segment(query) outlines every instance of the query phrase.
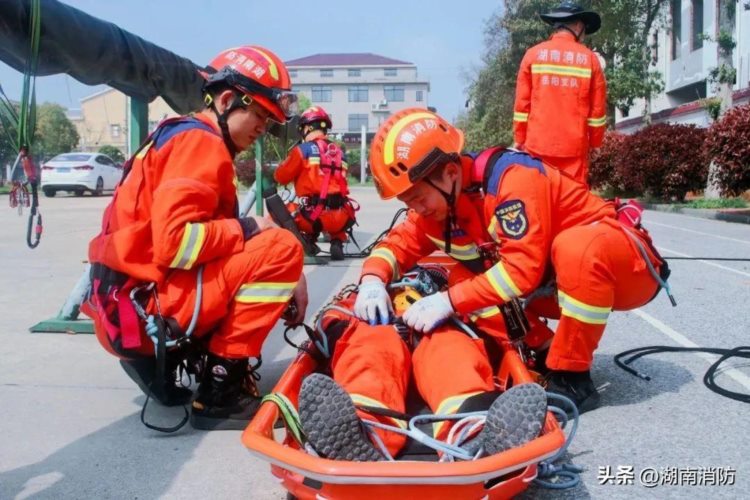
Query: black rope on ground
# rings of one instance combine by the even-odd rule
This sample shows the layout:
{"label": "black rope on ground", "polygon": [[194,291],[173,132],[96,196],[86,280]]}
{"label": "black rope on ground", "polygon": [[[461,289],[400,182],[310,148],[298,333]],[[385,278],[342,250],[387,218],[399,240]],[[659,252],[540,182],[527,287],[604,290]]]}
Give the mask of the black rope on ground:
{"label": "black rope on ground", "polygon": [[739,358],[750,359],[750,346],[739,346],[732,349],[718,348],[659,346],[646,346],[622,352],[613,357],[616,365],[631,374],[649,382],[652,377],[628,366],[634,361],[646,355],[669,352],[701,352],[720,355],[719,359],[709,367],[703,378],[704,385],[710,390],[722,396],[744,403],[750,403],[750,394],[731,391],[716,384],[716,377],[719,373],[719,365],[732,358]]}

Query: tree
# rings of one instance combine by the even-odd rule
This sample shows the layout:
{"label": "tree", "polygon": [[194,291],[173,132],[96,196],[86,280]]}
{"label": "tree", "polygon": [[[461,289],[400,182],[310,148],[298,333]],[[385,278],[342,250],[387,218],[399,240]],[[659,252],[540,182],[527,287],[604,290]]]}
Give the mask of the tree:
{"label": "tree", "polygon": [[98,152],[102,154],[106,155],[111,158],[115,162],[121,164],[125,162],[125,157],[121,150],[115,146],[109,145],[104,145],[99,148]]}
{"label": "tree", "polygon": [[74,126],[65,115],[65,111],[63,107],[57,104],[49,103],[45,103],[37,108],[37,125],[32,152],[36,155],[46,159],[62,153],[68,152],[75,148],[79,141],[79,136]]}

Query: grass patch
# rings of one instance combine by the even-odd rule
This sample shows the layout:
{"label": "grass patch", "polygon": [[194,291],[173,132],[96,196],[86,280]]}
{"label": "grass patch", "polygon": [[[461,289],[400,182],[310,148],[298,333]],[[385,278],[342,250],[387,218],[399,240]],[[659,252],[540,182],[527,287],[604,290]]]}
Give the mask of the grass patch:
{"label": "grass patch", "polygon": [[677,205],[678,207],[683,208],[706,209],[716,209],[739,208],[748,208],[748,202],[741,198],[723,198],[721,199],[698,199]]}
{"label": "grass patch", "polygon": [[7,194],[9,193],[11,189],[10,186],[4,185],[5,186],[0,186],[0,194]]}

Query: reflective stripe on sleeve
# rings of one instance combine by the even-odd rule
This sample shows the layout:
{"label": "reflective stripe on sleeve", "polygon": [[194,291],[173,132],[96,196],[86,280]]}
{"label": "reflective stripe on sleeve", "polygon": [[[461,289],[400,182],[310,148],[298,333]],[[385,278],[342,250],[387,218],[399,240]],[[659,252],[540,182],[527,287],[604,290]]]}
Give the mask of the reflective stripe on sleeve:
{"label": "reflective stripe on sleeve", "polygon": [[183,269],[191,269],[195,263],[205,240],[205,228],[204,224],[198,223],[186,223],[183,233],[182,239],[178,250],[174,258],[169,267]]}
{"label": "reflective stripe on sleeve", "polygon": [[291,296],[294,288],[297,282],[258,282],[256,283],[243,284],[235,296],[236,301],[242,303],[280,303],[287,302]]}

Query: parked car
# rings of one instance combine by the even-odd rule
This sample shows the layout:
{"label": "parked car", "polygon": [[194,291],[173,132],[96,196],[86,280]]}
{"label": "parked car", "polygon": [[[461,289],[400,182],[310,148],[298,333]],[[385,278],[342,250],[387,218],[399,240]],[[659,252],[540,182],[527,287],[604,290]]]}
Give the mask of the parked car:
{"label": "parked car", "polygon": [[41,187],[45,195],[49,197],[55,196],[58,191],[65,191],[72,192],[77,196],[82,196],[87,190],[95,196],[100,196],[105,191],[113,191],[122,176],[122,167],[107,156],[99,153],[71,152],[56,156],[42,165]]}

